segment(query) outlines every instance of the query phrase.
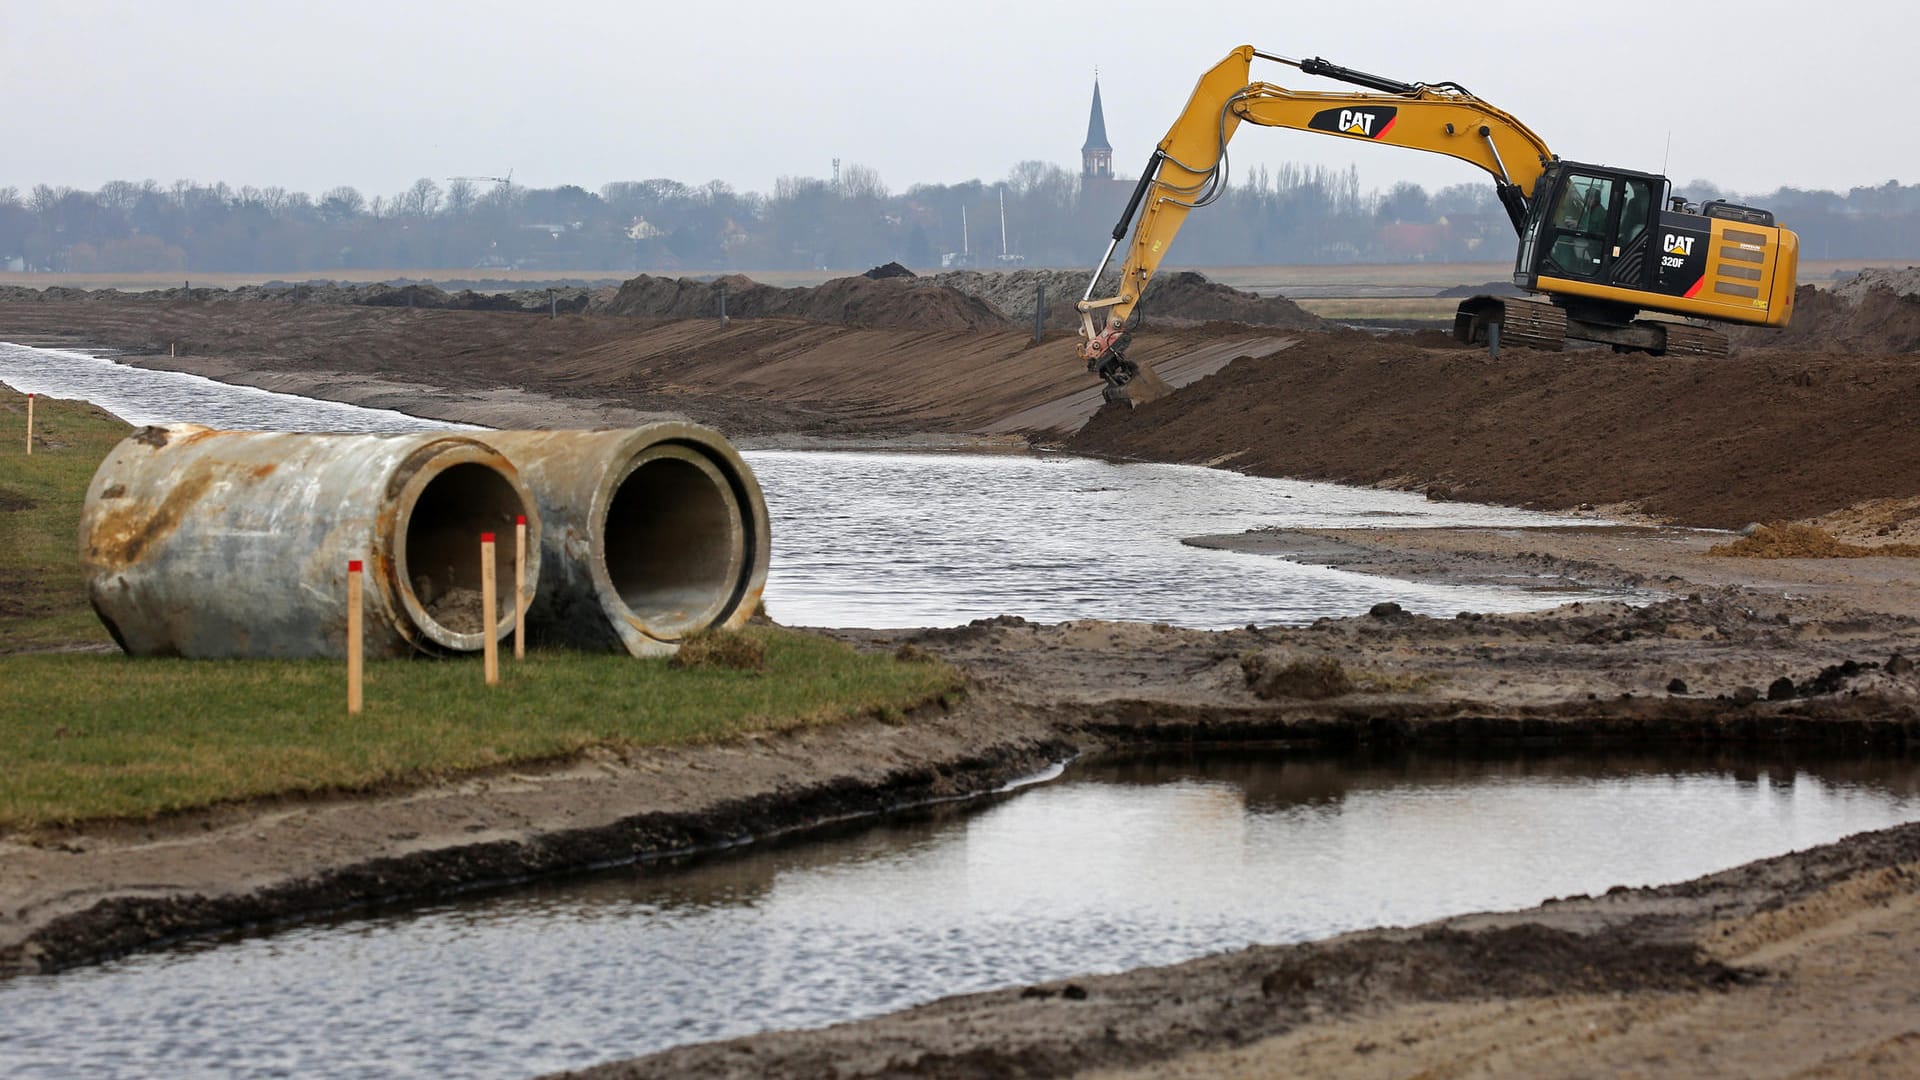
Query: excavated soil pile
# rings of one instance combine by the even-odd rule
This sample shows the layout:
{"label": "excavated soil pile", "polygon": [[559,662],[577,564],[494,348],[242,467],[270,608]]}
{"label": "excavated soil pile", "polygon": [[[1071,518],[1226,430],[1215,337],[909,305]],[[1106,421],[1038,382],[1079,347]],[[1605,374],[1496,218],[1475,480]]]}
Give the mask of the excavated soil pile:
{"label": "excavated soil pile", "polygon": [[1434,294],[1438,298],[1464,298],[1482,295],[1488,295],[1508,297],[1525,297],[1529,295],[1526,291],[1515,286],[1509,281],[1491,281],[1478,285],[1461,285],[1444,289]]}
{"label": "excavated soil pile", "polygon": [[[1326,329],[1329,324],[1282,297],[1263,297],[1210,281],[1198,272],[1173,272],[1155,276],[1137,309],[1151,325],[1226,321],[1289,329]],[[1046,329],[1068,332],[1081,325],[1075,305],[1086,292],[1088,276],[1084,271],[1054,270],[1022,270],[1003,273],[956,271],[918,278],[920,284],[947,287],[985,300],[1018,326],[1032,326],[1037,289],[1045,287]],[[1095,295],[1110,295],[1117,286],[1117,276],[1109,274]]]}
{"label": "excavated soil pile", "polygon": [[1808,524],[1784,523],[1770,526],[1759,526],[1748,536],[1708,549],[1710,555],[1772,559],[1790,558],[1920,557],[1920,545],[1908,543],[1893,543],[1870,546],[1845,542],[1824,529]]}
{"label": "excavated soil pile", "polygon": [[1260,475],[1422,488],[1431,496],[1563,510],[1585,503],[1624,504],[1686,524],[1723,528],[1811,517],[1870,499],[1907,497],[1920,490],[1920,440],[1913,439],[1910,403],[1920,399],[1920,366],[1902,357],[1755,354],[1741,359],[1637,358],[1589,349],[1560,354],[1505,349],[1496,363],[1480,351],[1422,349],[1348,331],[1313,336],[1266,360],[1243,359],[1170,397],[1132,409],[1106,408],[1066,443],[1069,449],[1090,454],[1217,464]]}
{"label": "excavated soil pile", "polygon": [[720,293],[724,289],[727,315],[747,318],[778,316],[856,327],[980,331],[1009,329],[1009,321],[985,302],[952,289],[926,285],[909,276],[857,276],[833,279],[817,287],[782,288],[760,284],[738,274],[710,281],[658,278],[643,274],[623,284],[611,298],[591,308],[595,313],[656,318],[715,318],[720,312]]}
{"label": "excavated soil pile", "polygon": [[1741,328],[1729,335],[1741,348],[1900,353],[1920,352],[1920,267],[1900,270],[1868,269],[1848,281],[1827,291],[1803,284],[1795,293],[1795,308],[1791,324],[1784,329]]}

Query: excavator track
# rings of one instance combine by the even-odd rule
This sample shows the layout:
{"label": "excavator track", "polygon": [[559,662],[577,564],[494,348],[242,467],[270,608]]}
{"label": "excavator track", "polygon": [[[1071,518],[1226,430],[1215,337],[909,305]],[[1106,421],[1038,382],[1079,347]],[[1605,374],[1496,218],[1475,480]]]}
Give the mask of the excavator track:
{"label": "excavator track", "polygon": [[1671,356],[1700,356],[1720,358],[1728,356],[1730,351],[1729,341],[1723,334],[1707,329],[1673,323],[1658,324],[1664,328],[1665,343],[1664,354]]}
{"label": "excavator track", "polygon": [[1499,325],[1499,340],[1502,347],[1557,351],[1563,350],[1567,335],[1567,317],[1563,310],[1551,304],[1521,300],[1511,300],[1490,296],[1477,296],[1462,302],[1456,313],[1455,332],[1458,339],[1469,344],[1486,344],[1490,326]]}
{"label": "excavator track", "polygon": [[1500,337],[1503,347],[1534,349],[1544,351],[1560,351],[1564,349],[1567,333],[1567,317],[1563,310],[1550,304],[1525,301],[1507,301],[1503,304]]}

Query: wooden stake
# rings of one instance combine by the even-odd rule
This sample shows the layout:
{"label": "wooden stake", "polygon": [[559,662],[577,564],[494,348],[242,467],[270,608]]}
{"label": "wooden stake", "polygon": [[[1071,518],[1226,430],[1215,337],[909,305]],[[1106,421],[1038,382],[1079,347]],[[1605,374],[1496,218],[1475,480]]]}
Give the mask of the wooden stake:
{"label": "wooden stake", "polygon": [[497,635],[495,548],[495,533],[482,533],[481,538],[481,567],[483,610],[483,631],[484,677],[486,685],[496,685],[499,679]]}
{"label": "wooden stake", "polygon": [[347,606],[347,661],[348,687],[347,710],[350,716],[361,713],[363,701],[363,634],[362,619],[363,597],[363,561],[350,559],[348,567]]}
{"label": "wooden stake", "polygon": [[516,515],[515,595],[514,660],[519,661],[524,659],[525,620],[528,603],[526,583],[527,528],[525,515]]}
{"label": "wooden stake", "polygon": [[35,394],[29,393],[27,397],[27,420],[26,453],[30,456],[33,450],[33,419]]}

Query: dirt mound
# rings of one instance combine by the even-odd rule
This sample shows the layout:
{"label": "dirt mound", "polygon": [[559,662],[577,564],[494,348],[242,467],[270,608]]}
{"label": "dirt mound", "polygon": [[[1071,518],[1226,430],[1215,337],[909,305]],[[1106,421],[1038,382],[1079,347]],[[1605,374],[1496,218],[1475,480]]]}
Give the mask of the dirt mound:
{"label": "dirt mound", "polygon": [[[1159,274],[1150,284],[1137,310],[1151,323],[1185,325],[1219,321],[1292,329],[1325,329],[1329,324],[1282,297],[1263,297],[1210,281],[1203,275],[1185,271]],[[919,284],[951,288],[986,301],[1017,325],[1032,326],[1036,293],[1043,287],[1046,305],[1045,329],[1070,332],[1081,325],[1076,304],[1086,293],[1088,272],[1075,270],[1022,270],[1009,272],[955,271],[919,278]],[[1117,275],[1106,276],[1095,295],[1111,295],[1117,287]]]}
{"label": "dirt mound", "polygon": [[813,288],[783,288],[764,285],[738,274],[711,281],[656,278],[645,274],[625,282],[612,297],[592,309],[598,313],[657,318],[715,318],[720,312],[720,291],[726,291],[726,312],[730,317],[751,318],[778,316],[854,327],[986,331],[1008,329],[1008,321],[984,301],[950,288],[926,285],[908,272],[906,278],[890,274],[876,278],[865,275],[834,279]]}
{"label": "dirt mound", "polygon": [[1885,353],[1910,353],[1920,351],[1920,267],[1901,270],[1867,270],[1829,291],[1802,284],[1795,293],[1795,308],[1791,324],[1786,329],[1740,328],[1729,335],[1742,348]]}
{"label": "dirt mound", "polygon": [[1920,557],[1920,544],[1898,543],[1869,546],[1844,542],[1826,530],[1807,524],[1783,523],[1770,526],[1759,526],[1751,535],[1709,548],[1708,555],[1770,559],[1787,558],[1856,558],[1881,556],[1902,557]]}
{"label": "dirt mound", "polygon": [[953,271],[920,277],[919,284],[953,289],[986,302],[1014,324],[1030,327],[1033,323],[1035,299],[1042,288],[1046,305],[1045,327],[1049,330],[1068,331],[1080,325],[1074,305],[1085,292],[1088,276],[1084,271],[1027,269],[1007,272]]}
{"label": "dirt mound", "polygon": [[831,280],[811,290],[792,290],[802,294],[794,310],[782,312],[812,321],[871,328],[891,327],[975,331],[1008,330],[1009,321],[986,302],[952,289],[919,287],[909,278],[870,279],[862,276]]}
{"label": "dirt mound", "polygon": [[871,279],[896,278],[913,278],[918,277],[915,273],[898,262],[890,262],[866,271],[862,276]]}
{"label": "dirt mound", "polygon": [[1856,542],[1869,546],[1892,543],[1920,544],[1920,495],[1866,501],[1843,508],[1803,523],[1823,529],[1844,542]]}
{"label": "dirt mound", "polygon": [[1903,269],[1883,268],[1868,268],[1849,279],[1832,287],[1830,293],[1856,305],[1870,292],[1876,289],[1886,290],[1902,296],[1920,295],[1920,267],[1908,267]]}
{"label": "dirt mound", "polygon": [[1172,318],[1199,322],[1222,321],[1295,329],[1322,329],[1329,324],[1284,297],[1263,297],[1211,281],[1199,273],[1182,271],[1158,276],[1149,284],[1140,306],[1149,319]]}
{"label": "dirt mound", "polygon": [[1509,281],[1491,281],[1478,285],[1460,285],[1445,289],[1435,294],[1436,298],[1463,298],[1484,295],[1507,297],[1524,297],[1530,295],[1523,290],[1515,286]]}

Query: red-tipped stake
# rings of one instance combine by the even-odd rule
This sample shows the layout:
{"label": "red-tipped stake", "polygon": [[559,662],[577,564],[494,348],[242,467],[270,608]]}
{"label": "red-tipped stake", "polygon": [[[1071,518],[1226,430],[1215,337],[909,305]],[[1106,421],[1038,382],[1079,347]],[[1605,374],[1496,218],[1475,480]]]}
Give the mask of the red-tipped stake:
{"label": "red-tipped stake", "polygon": [[482,580],[484,677],[486,685],[496,685],[499,679],[497,633],[495,550],[495,533],[482,533],[481,538],[481,576]]}
{"label": "red-tipped stake", "polygon": [[525,619],[528,602],[526,583],[527,530],[525,515],[516,515],[516,524],[514,639],[513,651],[515,661],[524,660]]}
{"label": "red-tipped stake", "polygon": [[29,392],[27,399],[26,425],[27,429],[26,440],[26,453],[30,456],[33,450],[33,434],[34,394]]}
{"label": "red-tipped stake", "polygon": [[347,710],[350,715],[357,715],[362,711],[363,651],[362,609],[363,605],[363,561],[350,559],[348,566],[347,601],[347,637],[346,642],[348,682]]}

